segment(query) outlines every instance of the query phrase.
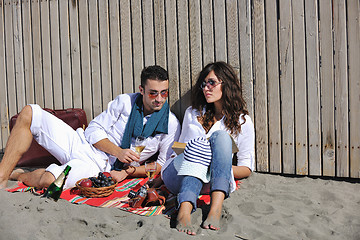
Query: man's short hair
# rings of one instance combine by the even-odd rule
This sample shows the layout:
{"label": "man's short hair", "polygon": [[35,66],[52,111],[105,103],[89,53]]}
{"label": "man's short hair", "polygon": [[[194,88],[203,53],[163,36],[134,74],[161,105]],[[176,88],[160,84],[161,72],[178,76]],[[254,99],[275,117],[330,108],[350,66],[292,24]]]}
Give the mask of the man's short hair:
{"label": "man's short hair", "polygon": [[141,85],[143,88],[146,84],[146,81],[149,79],[155,80],[164,81],[168,80],[168,72],[163,68],[157,65],[152,65],[154,66],[149,66],[144,68],[141,73]]}

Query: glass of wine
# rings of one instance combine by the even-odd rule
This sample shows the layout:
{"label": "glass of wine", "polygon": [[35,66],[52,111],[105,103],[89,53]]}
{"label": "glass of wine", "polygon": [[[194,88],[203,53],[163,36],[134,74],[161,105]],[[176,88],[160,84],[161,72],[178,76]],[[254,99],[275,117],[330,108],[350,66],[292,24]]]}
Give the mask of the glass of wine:
{"label": "glass of wine", "polygon": [[149,179],[149,183],[150,182],[152,181],[156,171],[157,166],[157,162],[155,161],[151,162],[145,162],[145,171]]}
{"label": "glass of wine", "polygon": [[[135,143],[131,145],[131,149],[136,152],[140,155],[141,153],[144,149],[146,145],[146,138],[139,136],[135,139]],[[139,162],[134,161],[130,163],[130,166],[132,166],[136,167],[140,166]]]}

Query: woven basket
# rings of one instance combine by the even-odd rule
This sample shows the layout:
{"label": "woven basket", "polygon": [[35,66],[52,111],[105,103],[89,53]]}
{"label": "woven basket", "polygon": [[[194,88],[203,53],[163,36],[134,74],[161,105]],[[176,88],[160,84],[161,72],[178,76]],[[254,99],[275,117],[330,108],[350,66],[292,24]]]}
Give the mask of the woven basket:
{"label": "woven basket", "polygon": [[80,186],[80,182],[86,178],[82,179],[80,179],[80,180],[76,182],[76,186],[80,191],[81,195],[82,195],[89,198],[97,198],[106,197],[110,195],[114,192],[116,185],[117,187],[118,182],[110,186],[104,187],[97,187],[99,188],[93,187],[84,187]]}

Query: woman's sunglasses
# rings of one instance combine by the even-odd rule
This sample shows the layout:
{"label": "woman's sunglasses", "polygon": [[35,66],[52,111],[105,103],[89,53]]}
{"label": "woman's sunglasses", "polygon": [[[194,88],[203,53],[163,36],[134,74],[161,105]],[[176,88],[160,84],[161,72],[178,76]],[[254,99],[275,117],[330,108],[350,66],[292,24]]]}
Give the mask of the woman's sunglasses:
{"label": "woman's sunglasses", "polygon": [[214,88],[215,87],[220,84],[222,84],[222,82],[217,82],[211,79],[207,80],[209,81],[203,81],[200,86],[201,89],[203,90],[206,86],[210,89]]}
{"label": "woman's sunglasses", "polygon": [[[159,92],[157,91],[150,91],[148,95],[149,98],[154,99],[159,95]],[[163,98],[167,98],[168,96],[169,91],[168,90],[164,90],[160,92],[160,96]]]}

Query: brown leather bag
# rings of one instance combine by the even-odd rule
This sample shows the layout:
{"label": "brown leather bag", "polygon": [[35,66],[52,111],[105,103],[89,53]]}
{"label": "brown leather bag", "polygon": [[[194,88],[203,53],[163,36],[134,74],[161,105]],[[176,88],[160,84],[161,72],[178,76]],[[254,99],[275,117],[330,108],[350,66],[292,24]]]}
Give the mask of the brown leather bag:
{"label": "brown leather bag", "polygon": [[[19,167],[48,167],[51,163],[55,163],[59,164],[58,160],[54,157],[46,150],[42,147],[33,139],[30,147],[26,153],[22,157],[19,161],[17,165]],[[84,129],[87,127],[87,120],[85,111],[83,109],[75,108],[63,109],[59,110],[55,110],[47,108],[43,109],[47,111],[59,118],[72,127],[74,130],[80,127]],[[19,114],[15,115],[15,116],[11,117],[9,125],[11,131],[15,124],[17,118]]]}

